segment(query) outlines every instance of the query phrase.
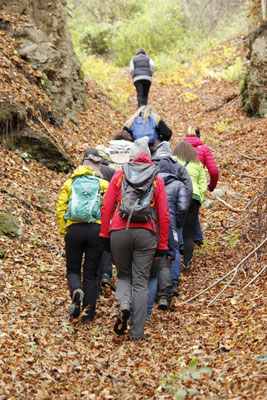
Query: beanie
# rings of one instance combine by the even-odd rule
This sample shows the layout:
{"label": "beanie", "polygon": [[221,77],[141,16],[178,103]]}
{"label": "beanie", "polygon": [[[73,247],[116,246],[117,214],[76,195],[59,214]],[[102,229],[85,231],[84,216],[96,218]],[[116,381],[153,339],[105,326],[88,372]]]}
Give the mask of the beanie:
{"label": "beanie", "polygon": [[135,140],[134,143],[132,145],[130,152],[130,160],[132,160],[137,157],[140,153],[144,152],[145,153],[151,158],[151,155],[148,144],[149,143],[149,139],[147,136],[143,136],[145,137]]}

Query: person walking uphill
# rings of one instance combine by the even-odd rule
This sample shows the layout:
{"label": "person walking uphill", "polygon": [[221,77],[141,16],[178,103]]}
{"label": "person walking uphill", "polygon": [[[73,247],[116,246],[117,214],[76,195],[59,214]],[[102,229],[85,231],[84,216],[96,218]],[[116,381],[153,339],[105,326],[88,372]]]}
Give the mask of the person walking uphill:
{"label": "person walking uphill", "polygon": [[200,207],[205,197],[207,189],[207,181],[204,169],[201,163],[198,159],[196,152],[193,147],[188,143],[183,141],[177,144],[176,145],[173,150],[173,158],[185,166],[189,174],[192,181],[193,187],[193,193],[192,200],[187,213],[184,223],[183,231],[184,249],[184,267],[189,268],[191,264],[193,255],[193,236],[197,220]]}
{"label": "person walking uphill", "polygon": [[[162,178],[157,176],[158,168],[152,163],[148,146],[148,138],[144,137],[135,141],[130,152],[130,162],[125,164],[122,170],[116,172],[111,181],[104,200],[101,212],[101,234],[104,250],[111,251],[117,270],[118,280],[116,290],[116,298],[119,309],[118,317],[113,330],[118,334],[123,334],[127,327],[127,321],[131,313],[130,335],[133,342],[144,338],[144,327],[146,319],[148,300],[148,285],[150,270],[154,256],[161,257],[168,253],[169,216],[165,187]],[[158,231],[156,233],[156,218],[157,216]],[[137,202],[140,195],[141,201]],[[158,233],[158,242],[156,235]]]}
{"label": "person walking uphill", "polygon": [[[200,131],[199,127],[195,126],[189,126],[186,137],[182,140],[191,144],[194,148],[197,154],[198,159],[202,164],[204,168],[207,167],[210,177],[210,181],[208,185],[208,189],[212,192],[216,187],[218,180],[219,175],[218,168],[216,164],[211,151],[209,147],[204,144],[200,139]],[[203,245],[203,235],[199,219],[198,217],[195,229],[193,240],[197,245]]]}
{"label": "person walking uphill", "polygon": [[153,61],[146,53],[145,48],[138,48],[135,55],[130,62],[130,73],[133,79],[134,84],[136,88],[137,93],[137,97],[138,107],[145,105],[147,105],[148,101],[148,95],[151,84],[153,74],[155,70],[155,65]]}
{"label": "person walking uphill", "polygon": [[[80,310],[81,302],[83,302],[82,307],[86,314],[82,317],[82,322],[87,323],[93,320],[95,312],[97,293],[97,276],[100,259],[103,251],[99,244],[100,222],[100,214],[102,199],[108,187],[108,182],[101,177],[100,166],[101,158],[92,154],[88,154],[82,165],[75,169],[70,178],[63,185],[60,192],[57,204],[57,218],[61,235],[65,238],[66,261],[67,271],[67,279],[72,300],[69,310],[70,316],[77,318],[80,314]],[[83,254],[85,254],[83,266],[83,283],[81,279],[81,271]]]}

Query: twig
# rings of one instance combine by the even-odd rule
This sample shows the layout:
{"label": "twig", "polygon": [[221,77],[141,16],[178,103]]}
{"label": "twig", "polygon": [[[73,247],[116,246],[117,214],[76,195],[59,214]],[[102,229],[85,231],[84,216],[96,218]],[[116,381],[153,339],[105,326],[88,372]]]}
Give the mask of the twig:
{"label": "twig", "polygon": [[235,269],[233,277],[230,280],[224,287],[215,297],[213,300],[208,303],[208,307],[222,294],[235,278],[237,274],[237,270],[238,270],[236,266]]}
{"label": "twig", "polygon": [[[189,303],[190,302],[204,293],[227,277],[233,273],[252,255],[259,249],[264,245],[267,240],[267,237],[266,237],[263,242],[262,242],[251,252],[233,269],[207,288],[203,290],[199,293],[193,297],[187,300],[185,303]],[[231,278],[229,285],[228,283],[228,287],[232,280]],[[235,275],[234,276],[235,278]]]}
{"label": "twig", "polygon": [[233,207],[223,200],[217,196],[215,196],[216,201],[217,200],[223,204],[232,211],[238,213],[242,213],[246,210],[244,209],[237,209]]}
{"label": "twig", "polygon": [[229,169],[231,173],[233,173],[235,175],[240,177],[241,178],[245,178],[260,179],[264,179],[264,177],[260,177],[246,174],[241,174],[241,175],[237,173],[231,169]]}
{"label": "twig", "polygon": [[257,279],[267,267],[267,265],[265,265],[261,271],[243,288],[244,289],[246,288]]}
{"label": "twig", "polygon": [[240,155],[241,155],[241,157],[251,160],[259,161],[263,161],[264,159],[264,157],[249,156],[240,152],[235,148],[233,150]]}
{"label": "twig", "polygon": [[61,144],[53,134],[46,126],[43,122],[38,116],[37,118],[39,122],[46,130],[55,141],[61,148],[61,149],[65,151],[62,146]]}

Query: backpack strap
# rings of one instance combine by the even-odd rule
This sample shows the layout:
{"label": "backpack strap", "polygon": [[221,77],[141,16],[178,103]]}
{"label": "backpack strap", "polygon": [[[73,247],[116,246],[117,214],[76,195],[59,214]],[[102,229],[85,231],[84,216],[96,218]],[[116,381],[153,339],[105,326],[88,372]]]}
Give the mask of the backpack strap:
{"label": "backpack strap", "polygon": [[185,168],[189,163],[190,162],[186,162],[184,165]]}

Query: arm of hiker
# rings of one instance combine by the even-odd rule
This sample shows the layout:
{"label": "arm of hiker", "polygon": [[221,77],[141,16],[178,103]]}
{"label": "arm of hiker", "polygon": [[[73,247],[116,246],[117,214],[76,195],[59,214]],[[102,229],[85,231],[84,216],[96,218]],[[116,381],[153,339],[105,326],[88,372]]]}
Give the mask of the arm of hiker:
{"label": "arm of hiker", "polygon": [[117,171],[110,182],[105,195],[104,197],[103,204],[101,210],[101,231],[99,236],[108,238],[110,237],[109,228],[110,222],[113,212],[116,200],[117,192],[117,186],[118,176],[122,175],[121,174],[121,171]]}
{"label": "arm of hiker", "polygon": [[218,181],[219,173],[218,168],[213,157],[211,150],[207,147],[206,146],[205,153],[205,164],[208,170],[210,176],[210,180],[209,185],[208,185],[211,190],[211,191],[215,189],[216,186]]}
{"label": "arm of hiker", "polygon": [[159,124],[158,122],[157,132],[160,140],[163,141],[169,141],[172,135],[172,130],[166,125],[164,121],[160,119]]}
{"label": "arm of hiker", "polygon": [[179,186],[177,193],[176,210],[176,215],[177,227],[179,228],[183,227],[185,218],[189,207],[189,204],[185,185],[182,182],[178,182]]}
{"label": "arm of hiker", "polygon": [[178,179],[185,185],[187,193],[187,195],[189,203],[190,204],[192,199],[193,193],[193,188],[191,179],[189,174],[187,170],[182,164],[178,163],[180,176],[178,176]]}
{"label": "arm of hiker", "polygon": [[130,62],[130,69],[129,70],[132,77],[133,79],[134,73],[134,65],[133,58]]}
{"label": "arm of hiker", "polygon": [[67,232],[65,228],[65,224],[66,222],[64,219],[65,214],[68,209],[69,198],[71,194],[71,185],[72,179],[68,179],[63,185],[60,192],[57,203],[57,210],[56,208],[57,220],[59,225],[60,235],[65,236]]}
{"label": "arm of hiker", "polygon": [[201,204],[204,200],[206,195],[207,189],[207,180],[204,168],[203,167],[201,163],[200,173],[198,179],[198,185],[200,194],[201,202]]}
{"label": "arm of hiker", "polygon": [[150,66],[150,70],[153,74],[155,70],[155,65],[153,60],[150,58],[149,61]]}
{"label": "arm of hiker", "polygon": [[166,192],[164,182],[161,177],[157,177],[157,184],[155,194],[155,204],[157,215],[158,222],[159,236],[157,245],[157,249],[168,250],[168,244],[169,226],[170,220],[168,208]]}

